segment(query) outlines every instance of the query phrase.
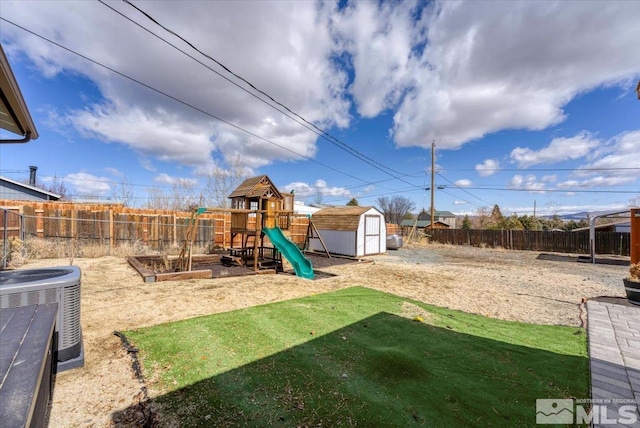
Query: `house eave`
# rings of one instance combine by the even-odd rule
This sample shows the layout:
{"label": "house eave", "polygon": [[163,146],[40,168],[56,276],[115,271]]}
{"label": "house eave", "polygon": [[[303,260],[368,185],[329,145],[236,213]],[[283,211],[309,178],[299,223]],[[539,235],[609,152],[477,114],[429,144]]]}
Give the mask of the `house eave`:
{"label": "house eave", "polygon": [[0,143],[7,142],[26,142],[30,140],[35,140],[39,136],[32,118],[4,51],[0,44],[0,128],[4,129],[15,134],[24,137],[20,140],[0,140]]}

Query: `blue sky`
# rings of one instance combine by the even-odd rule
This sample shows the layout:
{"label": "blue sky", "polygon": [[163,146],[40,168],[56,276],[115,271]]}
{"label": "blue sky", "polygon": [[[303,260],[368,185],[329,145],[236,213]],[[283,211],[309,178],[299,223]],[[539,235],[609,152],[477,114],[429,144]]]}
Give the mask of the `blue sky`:
{"label": "blue sky", "polygon": [[[29,165],[37,165],[40,182],[61,179],[74,199],[115,200],[123,182],[135,193],[130,202],[143,207],[153,187],[168,192],[178,182],[199,193],[214,169],[224,169],[236,157],[254,174],[268,174],[282,191],[296,190],[297,199],[312,203],[320,193],[324,203],[344,204],[353,196],[363,205],[375,205],[379,196],[403,195],[413,200],[417,209],[429,207],[431,143],[436,143],[436,208],[462,214],[498,203],[504,213],[531,214],[535,200],[538,213],[614,211],[640,204],[640,103],[634,91],[639,78],[640,3],[627,1],[587,2],[317,2],[257,1],[227,2],[131,2],[164,25],[334,138],[335,145],[258,99],[261,95],[124,2],[10,2],[0,2],[0,37],[41,137],[25,145],[0,145],[0,175],[17,180],[28,180]],[[140,28],[122,14],[198,59],[199,63]],[[102,64],[174,98],[169,98],[96,64]],[[92,62],[33,35],[25,29],[90,58]],[[1,131],[0,138],[12,138],[7,131]]]}

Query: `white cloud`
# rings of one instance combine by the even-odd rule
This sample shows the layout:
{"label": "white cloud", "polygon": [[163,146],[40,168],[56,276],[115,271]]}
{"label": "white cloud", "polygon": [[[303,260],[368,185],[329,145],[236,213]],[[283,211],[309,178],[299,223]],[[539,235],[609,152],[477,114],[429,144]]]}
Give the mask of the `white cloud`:
{"label": "white cloud", "polygon": [[473,183],[471,180],[467,179],[460,179],[456,181],[455,180],[455,185],[459,187],[467,187],[472,185]]}
{"label": "white cloud", "polygon": [[198,182],[196,179],[191,178],[173,177],[165,173],[161,173],[154,177],[154,182],[163,185],[177,185],[187,187],[193,187],[197,186]]}
{"label": "white cloud", "polygon": [[567,188],[576,187],[580,185],[580,182],[577,180],[566,180],[557,184],[558,188]]}
{"label": "white cloud", "polygon": [[456,200],[452,203],[457,206],[460,205],[466,205],[467,203],[468,202],[457,200]]}
{"label": "white cloud", "polygon": [[572,178],[559,183],[558,186],[564,188],[587,188],[632,185],[640,180],[640,130],[626,132],[612,138],[598,148],[597,157],[591,162],[585,164],[572,174]]}
{"label": "white cloud", "polygon": [[517,163],[519,167],[524,168],[539,164],[551,164],[560,162],[571,159],[578,159],[588,155],[602,143],[591,134],[584,131],[575,136],[568,138],[554,138],[548,146],[538,150],[532,150],[528,148],[517,147],[511,151],[510,157],[513,162]]}
{"label": "white cloud", "polygon": [[[255,167],[279,160],[299,159],[297,153],[307,156],[315,156],[317,135],[293,121],[137,27],[98,2],[44,3],[3,2],[3,16],[144,83],[283,147],[276,146],[179,103],[153,92],[87,61],[28,35],[10,25],[3,25],[3,44],[15,55],[27,56],[44,77],[53,78],[61,74],[77,76],[92,81],[102,97],[89,101],[85,93],[68,94],[86,102],[86,109],[58,113],[82,131],[105,141],[123,143],[143,156],[162,161],[175,162],[195,168],[212,162],[212,158],[230,158],[239,153],[246,157],[248,167]],[[244,77],[317,125],[325,127],[345,127],[350,123],[349,104],[346,96],[347,72],[339,69],[333,60],[334,40],[330,32],[333,3],[317,4],[309,2],[259,2],[248,5],[243,2],[198,2],[180,3],[167,1],[140,5],[149,13]],[[111,5],[167,38],[172,38],[124,3]],[[224,75],[222,70],[207,60],[207,64]],[[200,57],[186,47],[190,54]]]}
{"label": "white cloud", "polygon": [[[609,212],[620,211],[629,207],[622,203],[615,203],[601,204],[593,203],[591,204],[551,204],[547,206],[543,206],[537,205],[536,214],[538,216],[555,215],[554,214],[560,215],[584,212]],[[503,212],[514,212],[520,215],[531,215],[533,212],[533,205],[529,206],[506,206],[503,208]]]}
{"label": "white cloud", "polygon": [[119,178],[125,178],[125,174],[118,169],[116,168],[110,167],[106,167],[105,170],[108,173]]}
{"label": "white cloud", "polygon": [[[389,112],[393,114],[392,136],[398,147],[417,146],[428,147],[435,138],[440,149],[451,149],[503,129],[542,130],[565,119],[564,106],[579,94],[601,86],[621,84],[640,74],[640,56],[634,55],[640,35],[640,9],[635,2],[453,2],[352,2],[341,8],[336,2],[233,2],[144,2],[143,9],[309,120],[327,129],[348,127],[352,121],[350,109],[367,118]],[[99,95],[88,95],[84,89],[70,95],[85,103],[84,108],[55,112],[86,134],[126,145],[137,153],[144,168],[155,170],[150,159],[201,169],[241,154],[252,169],[277,161],[291,161],[316,155],[317,136],[96,2],[17,2],[2,1],[3,16],[206,112],[230,122],[255,135],[251,135],[147,89],[8,25],[3,25],[2,44],[13,58],[26,58],[45,78],[70,77],[92,81]],[[525,148],[514,156],[527,164],[553,158]],[[124,3],[109,3],[113,7],[168,36]],[[484,167],[483,177],[492,174]]]}
{"label": "white cloud", "polygon": [[345,8],[344,13],[333,17],[333,31],[338,41],[338,48],[349,53],[351,62],[357,72],[350,90],[356,102],[358,111],[364,117],[374,117],[384,110],[397,106],[405,91],[412,84],[411,71],[414,53],[411,51],[420,38],[421,26],[416,24],[412,15],[416,7],[416,2],[409,1],[396,3],[353,2]]}
{"label": "white cloud", "polygon": [[303,198],[314,197],[319,194],[325,197],[351,197],[351,194],[349,190],[342,187],[329,187],[325,180],[317,179],[315,183],[311,184],[303,182],[293,182],[284,186],[285,189],[294,190],[297,198]]}
{"label": "white cloud", "polygon": [[163,162],[175,162],[191,166],[196,166],[208,160],[215,146],[210,140],[208,133],[203,129],[194,129],[187,123],[181,122],[178,117],[172,117],[167,112],[159,111],[152,115],[147,111],[135,107],[110,105],[94,105],[92,109],[71,112],[72,120],[76,127],[83,135],[100,139],[106,141],[124,143],[142,155],[150,155]]}
{"label": "white cloud", "polygon": [[106,177],[99,177],[89,173],[80,172],[66,175],[63,179],[64,184],[71,186],[76,193],[81,195],[98,196],[104,196],[110,193],[112,180]]}
{"label": "white cloud", "polygon": [[523,176],[519,174],[515,174],[512,178],[508,183],[508,186],[515,189],[519,189],[526,190],[530,193],[545,193],[545,183],[537,180],[537,177],[534,175],[529,175]]}
{"label": "white cloud", "polygon": [[322,189],[327,188],[327,184],[326,181],[322,180],[323,179],[319,179],[315,182],[314,187],[317,188]]}
{"label": "white cloud", "polygon": [[[456,148],[464,143],[502,129],[541,130],[565,120],[564,106],[578,94],[600,86],[622,83],[640,73],[640,56],[627,54],[637,50],[637,42],[640,38],[640,9],[635,2],[497,2],[465,2],[443,1],[435,3],[434,10],[414,24],[421,32],[417,42],[428,41],[422,55],[410,57],[405,70],[414,79],[400,102],[394,117],[394,139],[399,146],[428,146],[432,140],[442,138],[439,148]],[[375,67],[376,58],[371,58],[366,67]],[[379,87],[372,87],[371,92],[378,91]],[[356,67],[356,82],[359,75]]]}
{"label": "white cloud", "polygon": [[475,169],[480,176],[484,177],[492,175],[498,170],[499,166],[499,161],[492,159],[487,159],[481,164],[476,164]]}
{"label": "white cloud", "polygon": [[[609,140],[605,146],[601,149],[602,155],[596,160],[585,165],[582,169],[613,168],[611,169],[619,168],[624,169],[639,168],[640,138],[640,130],[623,133]],[[590,171],[579,171],[583,174],[590,174]],[[630,174],[636,174],[636,178],[640,173],[631,171]],[[627,175],[630,172],[618,172],[618,173]]]}

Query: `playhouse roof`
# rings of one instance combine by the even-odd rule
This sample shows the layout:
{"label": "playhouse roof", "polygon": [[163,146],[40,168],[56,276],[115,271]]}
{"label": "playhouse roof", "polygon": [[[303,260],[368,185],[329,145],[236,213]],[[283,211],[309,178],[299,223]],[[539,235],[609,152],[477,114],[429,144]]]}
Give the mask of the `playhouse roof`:
{"label": "playhouse roof", "polygon": [[248,198],[259,198],[265,196],[270,192],[279,199],[282,199],[282,196],[276,187],[266,174],[260,176],[252,177],[247,179],[236,188],[229,196],[229,198],[243,197]]}

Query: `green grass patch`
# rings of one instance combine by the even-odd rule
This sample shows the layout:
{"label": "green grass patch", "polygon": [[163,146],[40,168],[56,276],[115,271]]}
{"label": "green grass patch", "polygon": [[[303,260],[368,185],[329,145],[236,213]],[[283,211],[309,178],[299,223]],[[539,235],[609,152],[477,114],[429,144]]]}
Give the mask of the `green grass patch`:
{"label": "green grass patch", "polygon": [[157,387],[165,393],[154,400],[160,405],[162,417],[179,422],[181,426],[398,426],[535,426],[535,402],[536,398],[588,398],[588,362],[584,329],[536,325],[503,321],[432,306],[361,287],[353,287],[344,290],[125,332],[138,349],[146,378],[157,380]]}

